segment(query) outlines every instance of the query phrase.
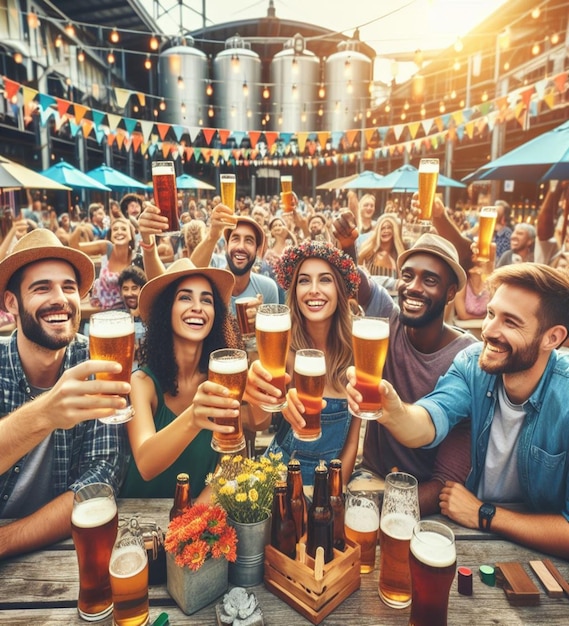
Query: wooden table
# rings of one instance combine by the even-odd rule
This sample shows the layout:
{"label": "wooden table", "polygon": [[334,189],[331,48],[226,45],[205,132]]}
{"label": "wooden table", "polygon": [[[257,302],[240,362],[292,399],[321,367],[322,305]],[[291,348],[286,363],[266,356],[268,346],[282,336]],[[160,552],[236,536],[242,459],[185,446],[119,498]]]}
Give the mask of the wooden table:
{"label": "wooden table", "polygon": [[[540,584],[529,567],[528,561],[546,556],[496,537],[461,528],[445,520],[455,531],[457,539],[457,565],[472,568],[474,593],[471,597],[458,595],[455,580],[451,589],[449,608],[449,625],[504,626],[569,624],[569,599],[565,597],[557,599],[549,598],[542,590],[539,607],[514,607],[509,604],[501,588],[485,586],[477,575],[478,567],[483,564],[493,565],[500,561],[520,561],[541,590]],[[42,551],[0,562],[0,623],[13,625],[34,624],[45,626],[86,625],[77,615],[78,575],[76,557],[71,540],[67,540]],[[322,624],[329,626],[349,626],[406,625],[409,617],[409,609],[397,610],[386,607],[378,597],[377,589],[378,569],[362,577],[361,589],[344,601]],[[185,616],[178,608],[168,594],[165,585],[150,587],[150,611],[151,623],[163,611],[168,613],[171,625],[213,626],[217,624],[214,603],[191,616]],[[311,624],[297,612],[260,585],[249,589],[256,594],[263,612],[266,625],[291,626]],[[141,520],[154,520],[165,530],[170,500],[120,500],[118,513],[123,516],[139,514]],[[554,562],[565,578],[569,578],[569,563],[553,557]],[[107,625],[112,621],[98,622]]]}

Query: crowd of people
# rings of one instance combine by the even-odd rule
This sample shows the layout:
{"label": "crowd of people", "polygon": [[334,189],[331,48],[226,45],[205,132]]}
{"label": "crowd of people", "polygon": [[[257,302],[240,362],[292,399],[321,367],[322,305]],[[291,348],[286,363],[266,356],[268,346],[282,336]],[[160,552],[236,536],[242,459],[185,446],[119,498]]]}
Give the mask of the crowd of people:
{"label": "crowd of people", "polygon": [[[15,520],[0,527],[0,558],[40,548],[69,535],[73,492],[90,482],[106,482],[122,497],[172,497],[177,473],[190,473],[193,500],[206,501],[210,496],[205,477],[217,467],[218,455],[211,447],[212,432],[227,433],[233,429],[213,421],[241,414],[249,434],[273,427],[273,437],[265,453],[277,452],[300,461],[304,484],[310,485],[318,461],[341,458],[345,484],[357,465],[384,477],[395,468],[418,477],[421,514],[441,513],[464,526],[485,530],[545,552],[569,558],[569,412],[566,403],[569,356],[563,352],[569,329],[569,242],[567,238],[568,184],[551,185],[534,224],[512,223],[508,204],[501,201],[490,259],[478,259],[476,226],[464,229],[438,198],[434,201],[432,227],[410,241],[402,233],[417,212],[416,197],[404,208],[394,201],[380,209],[373,194],[337,196],[328,207],[319,198],[295,198],[292,212],[283,210],[278,197],[239,198],[234,212],[216,196],[206,201],[180,199],[180,235],[171,235],[166,219],[151,201],[130,193],[110,207],[94,202],[82,217],[73,211],[48,220],[33,201],[0,242],[0,379],[0,517]],[[245,348],[236,318],[236,300],[248,295],[247,316],[253,325],[259,305],[287,303],[292,319],[285,409],[270,413],[265,407],[283,402],[282,394],[252,348],[242,408],[223,386],[208,380],[208,358],[216,348]],[[130,310],[136,325],[136,364],[129,383],[94,379],[96,372],[117,372],[117,363],[90,359],[87,339],[81,332],[81,307],[88,302],[97,309]],[[356,416],[362,399],[356,387],[350,327],[354,315],[388,318],[390,340],[380,391],[385,412],[379,420],[363,422]],[[295,388],[294,355],[305,347],[321,350],[327,360],[320,440],[300,442],[293,433],[303,427],[305,409]],[[127,394],[136,412],[126,425],[110,425],[98,420],[125,406]],[[481,319],[481,340],[454,325],[454,316]]]}

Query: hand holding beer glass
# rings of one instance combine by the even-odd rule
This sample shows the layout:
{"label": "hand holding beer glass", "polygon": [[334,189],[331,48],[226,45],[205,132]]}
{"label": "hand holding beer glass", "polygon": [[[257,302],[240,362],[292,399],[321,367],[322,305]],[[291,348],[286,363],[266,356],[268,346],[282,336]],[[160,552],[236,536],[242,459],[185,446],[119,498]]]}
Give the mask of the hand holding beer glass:
{"label": "hand holding beer glass", "polygon": [[281,194],[283,205],[283,210],[285,213],[289,213],[293,211],[292,184],[292,176],[288,175],[281,175],[280,179],[281,183]]}
{"label": "hand holding beer glass", "polygon": [[410,567],[412,594],[411,614],[409,622],[409,626],[447,626],[447,619],[449,595],[450,588],[455,575],[456,565],[456,553],[454,535],[451,529],[440,522],[425,520],[417,523],[414,528],[410,544]]}
{"label": "hand holding beer glass", "polygon": [[315,441],[321,438],[321,421],[322,399],[325,384],[326,366],[324,352],[310,348],[296,351],[294,365],[295,385],[299,399],[306,409],[303,415],[305,426],[301,430],[292,432],[295,438],[302,441]]}
{"label": "hand holding beer glass", "polygon": [[168,232],[163,233],[164,235],[173,234],[178,234],[180,230],[177,199],[176,177],[174,161],[153,161],[152,166],[153,189],[154,201],[160,210],[161,214],[168,218]]}
{"label": "hand holding beer glass", "polygon": [[478,243],[478,260],[482,262],[486,262],[490,261],[491,255],[491,245],[493,238],[497,217],[498,211],[496,206],[485,206],[480,209],[479,216]]}
{"label": "hand holding beer glass", "polygon": [[[229,397],[241,402],[247,381],[248,363],[246,351],[233,349],[221,349],[210,353],[208,380],[224,386],[229,390]],[[233,453],[242,450],[245,445],[245,440],[242,427],[240,408],[237,417],[214,417],[215,424],[226,426],[232,426],[235,430],[230,433],[213,432],[211,447],[215,450],[222,453]]]}
{"label": "hand holding beer glass", "polygon": [[432,219],[432,209],[437,185],[439,170],[439,160],[431,158],[424,158],[420,160],[419,171],[418,198],[421,210],[420,223],[424,226],[430,226]]}
{"label": "hand holding beer glass", "polygon": [[73,509],[71,519],[71,532],[77,555],[79,571],[79,587],[78,610],[80,617],[87,621],[98,621],[110,615],[113,608],[109,569],[110,559],[117,533],[118,521],[118,512],[112,488],[106,483],[93,483],[81,487],[74,495]]}
{"label": "hand holding beer glass", "polygon": [[387,475],[385,482],[385,487],[380,526],[380,554],[379,595],[385,604],[394,608],[405,608],[411,603],[411,586],[409,564],[409,547],[414,527],[420,517],[418,497],[418,486],[417,479],[409,474],[401,472],[395,472]]}
{"label": "hand holding beer glass", "polygon": [[375,420],[381,417],[383,413],[379,384],[382,378],[383,368],[387,354],[389,342],[389,322],[387,318],[355,317],[352,323],[352,339],[356,377],[356,389],[362,396],[362,400],[359,405],[359,412],[354,416],[368,420]]}
{"label": "hand holding beer glass", "polygon": [[258,298],[250,296],[251,297],[242,297],[235,300],[236,315],[240,331],[244,341],[245,345],[247,351],[251,351],[256,350],[255,333],[255,323],[250,318],[253,312],[249,313],[249,309],[254,305],[256,306],[259,302]]}
{"label": "hand holding beer glass", "polygon": [[257,310],[256,320],[255,324],[256,328],[257,347],[261,364],[272,376],[271,384],[281,391],[281,401],[275,404],[259,404],[264,411],[275,412],[279,411],[287,406],[285,378],[287,360],[290,344],[291,319],[289,306],[277,304],[263,304]]}
{"label": "hand holding beer glass", "polygon": [[[121,311],[105,311],[93,314],[90,318],[89,341],[90,355],[92,359],[99,360],[115,361],[121,364],[122,368],[121,373],[114,373],[104,372],[96,374],[96,379],[129,382],[133,365],[135,341],[134,321],[130,313]],[[103,422],[110,424],[119,424],[130,420],[134,414],[134,409],[129,405],[123,409],[118,409],[114,415],[99,419]]]}

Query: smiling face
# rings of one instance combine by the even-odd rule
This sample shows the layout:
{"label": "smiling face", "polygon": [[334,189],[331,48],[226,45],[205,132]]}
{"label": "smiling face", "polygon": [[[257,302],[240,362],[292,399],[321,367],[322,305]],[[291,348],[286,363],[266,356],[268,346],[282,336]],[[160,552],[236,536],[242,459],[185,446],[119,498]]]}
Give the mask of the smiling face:
{"label": "smiling face", "polygon": [[171,318],[174,335],[195,341],[203,341],[209,334],[212,328],[215,317],[213,292],[210,282],[204,277],[197,275],[182,280],[177,287],[172,308]]}
{"label": "smiling face", "polygon": [[227,242],[226,255],[228,265],[230,270],[234,275],[239,276],[246,274],[251,268],[255,262],[257,253],[257,244],[254,227],[244,223],[240,223],[231,233]]}
{"label": "smiling face", "polygon": [[137,284],[131,279],[126,279],[123,283],[121,287],[121,295],[124,303],[127,308],[132,311],[136,310],[138,306],[138,302],[139,296],[141,290],[141,286]]}
{"label": "smiling face", "polygon": [[110,237],[112,243],[117,244],[130,243],[132,238],[131,234],[130,225],[126,220],[122,219],[117,219],[111,224]]}
{"label": "smiling face", "polygon": [[338,290],[335,277],[329,264],[322,259],[312,258],[306,260],[300,265],[297,276],[295,292],[300,312],[307,320],[318,321],[330,318],[336,310],[338,303]]}

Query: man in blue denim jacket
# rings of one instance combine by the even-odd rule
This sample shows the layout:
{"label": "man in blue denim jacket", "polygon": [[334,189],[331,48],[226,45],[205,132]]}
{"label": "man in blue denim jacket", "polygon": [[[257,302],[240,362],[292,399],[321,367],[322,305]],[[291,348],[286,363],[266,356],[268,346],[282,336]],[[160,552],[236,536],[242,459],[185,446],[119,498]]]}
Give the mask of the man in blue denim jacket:
{"label": "man in blue denim jacket", "polygon": [[[527,263],[499,268],[490,278],[491,298],[482,328],[483,343],[469,347],[458,354],[447,373],[441,378],[432,392],[414,404],[403,404],[391,384],[383,380],[380,387],[384,400],[384,415],[380,420],[400,442],[410,447],[437,445],[460,420],[470,419],[472,423],[472,470],[465,487],[457,483],[447,482],[440,495],[441,512],[464,526],[495,532],[507,538],[538,550],[569,558],[569,359],[555,350],[567,339],[569,324],[569,279],[549,266]],[[355,381],[352,370],[349,374],[348,394],[350,406],[356,409],[361,397],[352,386]],[[501,505],[521,502],[531,511],[523,513]]]}
{"label": "man in blue denim jacket", "polygon": [[0,343],[0,516],[17,520],[0,527],[0,559],[36,549],[70,535],[70,524],[74,492],[83,485],[95,482],[107,482],[117,491],[123,478],[128,444],[123,426],[106,425],[95,418],[108,416],[126,404],[120,394],[129,394],[130,384],[92,379],[95,373],[120,371],[120,365],[114,362],[89,360],[87,339],[77,333],[80,320],[80,299],[88,293],[94,277],[93,262],[83,253],[64,246],[49,229],[36,229],[20,239],[12,252],[0,262],[0,305],[16,317],[17,327],[11,337]]}

